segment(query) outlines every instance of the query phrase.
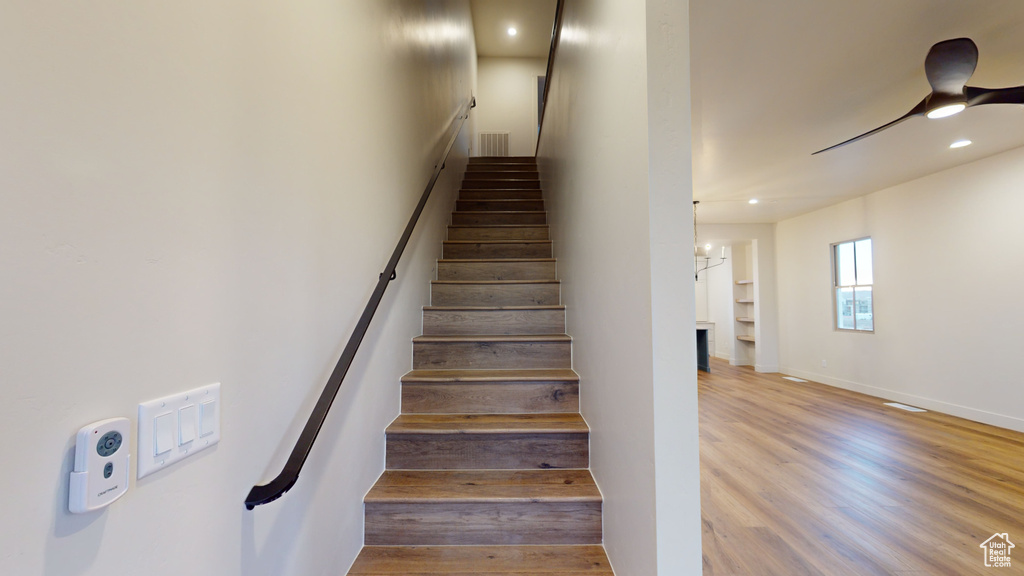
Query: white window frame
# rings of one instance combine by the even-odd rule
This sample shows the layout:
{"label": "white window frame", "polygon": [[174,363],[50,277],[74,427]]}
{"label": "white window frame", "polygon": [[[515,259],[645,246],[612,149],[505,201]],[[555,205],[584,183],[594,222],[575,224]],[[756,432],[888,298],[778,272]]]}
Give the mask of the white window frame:
{"label": "white window frame", "polygon": [[[830,245],[832,284],[831,288],[833,304],[832,324],[833,330],[848,333],[858,333],[871,334],[875,332],[876,321],[874,315],[875,294],[873,280],[873,261],[874,243],[871,241],[872,265],[872,283],[860,283],[856,276],[856,258],[854,263],[855,285],[839,285],[840,274],[838,269],[839,261],[837,255],[839,247],[848,244],[853,245],[857,242],[871,239],[870,235],[858,238],[834,243]],[[848,288],[854,291],[853,303],[856,303],[856,288],[869,288],[871,292],[871,330],[859,329],[856,322],[857,312],[853,310],[854,328],[844,328],[839,325],[839,305],[838,290]],[[857,253],[854,249],[854,259]]]}

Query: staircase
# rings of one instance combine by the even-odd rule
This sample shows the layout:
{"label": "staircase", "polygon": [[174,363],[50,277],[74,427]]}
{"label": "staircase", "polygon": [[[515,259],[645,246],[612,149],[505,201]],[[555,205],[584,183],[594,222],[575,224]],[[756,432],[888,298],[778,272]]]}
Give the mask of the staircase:
{"label": "staircase", "polygon": [[589,471],[589,429],[579,414],[578,377],[571,369],[571,338],[565,334],[565,320],[534,157],[471,158],[431,289],[431,305],[423,309],[423,335],[413,339],[413,370],[402,378],[402,414],[386,429],[386,470],[365,498],[365,545],[348,574],[352,575],[528,574],[578,576],[613,576],[602,545],[602,498]]}

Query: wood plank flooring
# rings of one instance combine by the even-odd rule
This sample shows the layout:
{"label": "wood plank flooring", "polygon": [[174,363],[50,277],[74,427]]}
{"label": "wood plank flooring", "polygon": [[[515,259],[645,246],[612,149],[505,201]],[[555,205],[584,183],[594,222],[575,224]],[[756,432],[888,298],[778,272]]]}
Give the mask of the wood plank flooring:
{"label": "wood plank flooring", "polygon": [[[796,383],[782,379],[782,374],[761,374],[713,358],[711,374],[699,373],[701,490],[705,576],[802,575],[961,575],[1024,574],[1024,435],[934,412],[912,413],[882,405],[883,400],[814,383]],[[980,544],[996,533],[1007,533],[1019,550],[1011,568],[985,568]]]}

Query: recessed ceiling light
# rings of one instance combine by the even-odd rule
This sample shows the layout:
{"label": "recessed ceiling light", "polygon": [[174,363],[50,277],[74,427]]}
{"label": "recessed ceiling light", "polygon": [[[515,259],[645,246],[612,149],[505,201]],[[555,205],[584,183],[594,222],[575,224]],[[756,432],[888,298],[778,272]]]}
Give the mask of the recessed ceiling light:
{"label": "recessed ceiling light", "polygon": [[965,147],[971,145],[972,141],[968,139],[963,139],[952,143],[949,147],[952,149]]}
{"label": "recessed ceiling light", "polygon": [[759,202],[759,200],[755,198],[753,198],[749,200],[748,203],[753,205],[754,204],[758,204]]}
{"label": "recessed ceiling light", "polygon": [[517,34],[517,29],[514,27],[509,27],[507,31],[508,35],[511,36],[516,36]]}
{"label": "recessed ceiling light", "polygon": [[962,111],[966,108],[966,104],[962,103],[954,103],[937,108],[928,112],[926,116],[931,119],[942,118],[954,115]]}

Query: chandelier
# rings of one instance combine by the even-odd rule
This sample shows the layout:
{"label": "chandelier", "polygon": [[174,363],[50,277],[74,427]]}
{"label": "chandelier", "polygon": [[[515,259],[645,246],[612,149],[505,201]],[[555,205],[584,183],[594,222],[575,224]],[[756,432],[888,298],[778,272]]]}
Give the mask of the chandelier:
{"label": "chandelier", "polygon": [[726,262],[725,248],[723,245],[719,263],[711,264],[711,258],[708,253],[711,247],[710,244],[701,245],[698,238],[697,227],[697,206],[700,201],[693,200],[693,219],[694,241],[694,258],[695,282],[699,280],[699,273],[715,267],[720,266]]}

